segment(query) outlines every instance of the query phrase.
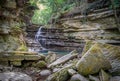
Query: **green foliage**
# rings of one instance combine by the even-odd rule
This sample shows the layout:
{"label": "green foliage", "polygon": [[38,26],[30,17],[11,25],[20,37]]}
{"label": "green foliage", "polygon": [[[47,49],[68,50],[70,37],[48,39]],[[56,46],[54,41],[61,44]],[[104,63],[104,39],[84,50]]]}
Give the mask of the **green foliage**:
{"label": "green foliage", "polygon": [[[31,5],[36,6],[40,9],[39,10],[35,10],[34,12],[34,16],[32,18],[32,22],[36,24],[47,24],[50,20],[52,16],[53,18],[53,15],[56,20],[60,15],[62,13],[63,13],[68,10],[72,8],[71,7],[75,6],[74,5],[74,3],[68,3],[69,0],[30,0]],[[66,4],[67,3],[69,4]]]}
{"label": "green foliage", "polygon": [[113,3],[117,9],[118,6],[119,8],[120,6],[120,1],[118,0],[114,0],[114,3]]}
{"label": "green foliage", "polygon": [[43,10],[35,10],[34,12],[34,16],[32,18],[32,22],[36,24],[47,24],[47,23],[49,20],[51,16],[52,11],[51,8],[47,8]]}

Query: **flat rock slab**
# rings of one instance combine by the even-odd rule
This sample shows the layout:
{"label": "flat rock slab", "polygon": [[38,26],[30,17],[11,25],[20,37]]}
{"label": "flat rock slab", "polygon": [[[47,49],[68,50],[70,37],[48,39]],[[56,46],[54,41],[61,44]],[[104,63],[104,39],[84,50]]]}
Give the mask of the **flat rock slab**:
{"label": "flat rock slab", "polygon": [[54,62],[49,65],[48,68],[50,68],[57,65],[62,64],[63,64],[69,60],[73,59],[73,58],[77,57],[78,53],[75,52],[77,51],[72,51],[71,53],[64,56],[58,59]]}
{"label": "flat rock slab", "polygon": [[25,74],[18,72],[6,72],[4,73],[0,73],[0,81],[32,81],[32,78]]}

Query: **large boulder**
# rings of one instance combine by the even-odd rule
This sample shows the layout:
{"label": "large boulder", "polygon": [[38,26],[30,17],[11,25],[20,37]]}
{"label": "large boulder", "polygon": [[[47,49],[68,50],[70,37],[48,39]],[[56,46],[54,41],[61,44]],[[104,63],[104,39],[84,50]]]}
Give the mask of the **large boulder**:
{"label": "large boulder", "polygon": [[103,54],[103,51],[102,53],[101,49],[98,44],[94,44],[83,56],[78,62],[76,65],[76,67],[79,73],[83,75],[86,75],[98,73],[101,69],[107,70],[111,68],[110,62],[109,62]]}

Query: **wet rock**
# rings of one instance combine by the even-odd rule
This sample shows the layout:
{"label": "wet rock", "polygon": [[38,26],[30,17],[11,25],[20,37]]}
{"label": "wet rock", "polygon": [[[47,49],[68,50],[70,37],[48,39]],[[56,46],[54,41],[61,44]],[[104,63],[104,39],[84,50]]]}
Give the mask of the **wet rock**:
{"label": "wet rock", "polygon": [[89,75],[89,79],[93,81],[100,81],[99,78],[95,77],[96,76]]}
{"label": "wet rock", "polygon": [[49,64],[56,60],[57,56],[54,52],[50,52],[49,50],[47,57],[46,56],[45,61]]}
{"label": "wet rock", "polygon": [[76,74],[72,76],[70,80],[71,81],[90,81],[88,79],[83,76],[79,74]]}
{"label": "wet rock", "polygon": [[42,68],[46,68],[47,66],[46,62],[44,61],[40,61],[36,63],[36,67],[41,69]]}
{"label": "wet rock", "polygon": [[71,64],[67,66],[54,73],[47,78],[46,81],[67,81],[68,80],[70,76],[68,72],[68,68],[69,69],[73,68],[73,65]]}
{"label": "wet rock", "polygon": [[25,74],[18,72],[7,72],[3,73],[0,73],[0,80],[3,81],[32,81],[32,78]]}
{"label": "wet rock", "polygon": [[76,71],[72,69],[68,69],[68,73],[72,76],[73,75],[78,73]]}
{"label": "wet rock", "polygon": [[109,81],[110,79],[110,75],[108,74],[103,70],[101,70],[100,73],[100,81]]}
{"label": "wet rock", "polygon": [[62,64],[63,64],[68,61],[76,57],[77,57],[78,54],[75,50],[71,52],[71,53],[64,56],[58,59],[54,62],[49,65],[48,68],[50,68],[57,65]]}
{"label": "wet rock", "polygon": [[120,81],[120,76],[113,76],[115,77],[111,77],[110,81]]}
{"label": "wet rock", "polygon": [[78,72],[83,75],[87,75],[91,74],[98,73],[100,69],[102,69],[107,70],[111,68],[110,62],[106,59],[101,50],[97,44],[94,44],[83,56],[78,62],[76,65]]}
{"label": "wet rock", "polygon": [[40,73],[41,76],[49,76],[51,73],[51,71],[49,70],[42,70]]}

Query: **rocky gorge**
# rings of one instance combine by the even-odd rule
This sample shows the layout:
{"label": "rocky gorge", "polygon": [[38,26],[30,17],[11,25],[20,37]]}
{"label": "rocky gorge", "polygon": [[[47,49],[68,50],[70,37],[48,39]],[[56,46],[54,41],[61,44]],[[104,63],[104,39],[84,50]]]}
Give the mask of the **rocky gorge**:
{"label": "rocky gorge", "polygon": [[[30,19],[33,14],[32,9],[33,11],[34,7],[29,5],[28,0],[7,0],[3,1],[0,1],[0,81],[120,81],[120,32],[119,28],[116,24],[114,17],[114,11],[110,9],[106,8],[95,10],[88,15],[87,17],[87,21],[83,22],[84,16],[80,14],[79,13],[74,15],[73,13],[75,9],[74,8],[69,12],[62,14],[66,17],[61,17],[54,25],[50,24],[43,26],[36,25],[32,24],[31,23]],[[60,56],[54,52],[53,51],[58,49],[61,50],[69,51],[71,53],[64,55]],[[39,27],[42,28],[42,34],[38,34],[38,44],[35,40],[35,34],[39,28]],[[39,52],[38,51],[43,49],[42,47],[46,48],[48,50],[48,54],[46,55]],[[68,16],[72,14],[72,18]],[[120,17],[119,14],[118,17]]]}

